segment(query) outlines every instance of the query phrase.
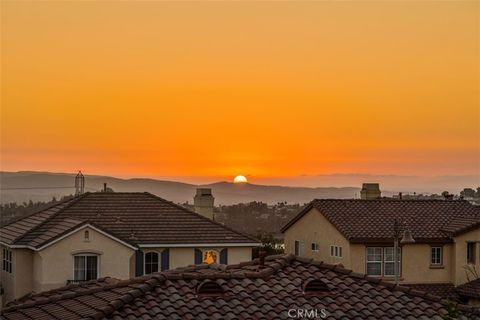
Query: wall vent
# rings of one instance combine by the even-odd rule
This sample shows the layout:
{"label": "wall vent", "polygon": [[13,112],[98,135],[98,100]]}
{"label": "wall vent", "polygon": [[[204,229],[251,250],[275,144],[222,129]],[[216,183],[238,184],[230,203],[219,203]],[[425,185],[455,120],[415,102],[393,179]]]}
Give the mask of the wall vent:
{"label": "wall vent", "polygon": [[216,282],[207,280],[199,285],[197,290],[197,294],[200,296],[207,296],[212,297],[223,295],[223,290],[221,286]]}
{"label": "wall vent", "polygon": [[309,280],[305,283],[303,292],[308,295],[312,295],[323,294],[330,291],[330,290],[327,284],[321,280],[317,279],[312,279],[314,280]]}

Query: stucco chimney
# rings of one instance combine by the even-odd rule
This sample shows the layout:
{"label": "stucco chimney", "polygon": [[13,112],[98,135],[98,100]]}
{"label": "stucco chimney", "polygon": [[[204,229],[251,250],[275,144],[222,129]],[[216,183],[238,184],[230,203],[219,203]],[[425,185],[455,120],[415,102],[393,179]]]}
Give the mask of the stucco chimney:
{"label": "stucco chimney", "polygon": [[212,220],[213,220],[213,216],[214,198],[212,194],[212,192],[210,188],[199,188],[196,190],[196,194],[194,197],[194,206],[195,212],[196,212]]}
{"label": "stucco chimney", "polygon": [[381,197],[381,192],[378,183],[363,183],[362,188],[360,192],[361,196],[361,199],[366,200],[372,200],[377,199]]}

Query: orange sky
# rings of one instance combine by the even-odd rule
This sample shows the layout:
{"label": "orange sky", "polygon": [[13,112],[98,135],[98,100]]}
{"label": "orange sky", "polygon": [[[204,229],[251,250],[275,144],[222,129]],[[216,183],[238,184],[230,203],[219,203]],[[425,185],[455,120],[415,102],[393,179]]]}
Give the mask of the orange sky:
{"label": "orange sky", "polygon": [[480,126],[479,5],[478,1],[380,2],[237,2],[36,1],[2,1],[1,86],[1,170],[36,170],[72,172],[80,169],[90,174],[105,174],[121,176],[180,177],[187,181],[228,179],[237,174],[249,175],[250,180],[284,177],[301,179],[301,175],[357,172],[361,173],[412,175],[480,174]]}

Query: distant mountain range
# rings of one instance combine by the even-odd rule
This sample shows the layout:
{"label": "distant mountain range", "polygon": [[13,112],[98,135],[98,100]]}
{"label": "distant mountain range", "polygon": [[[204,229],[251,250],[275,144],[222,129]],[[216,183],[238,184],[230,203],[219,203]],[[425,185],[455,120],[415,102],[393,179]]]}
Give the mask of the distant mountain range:
{"label": "distant mountain range", "polygon": [[[256,201],[260,201],[272,204],[285,201],[289,203],[306,203],[315,198],[354,198],[359,196],[360,187],[322,187],[316,188],[257,185],[248,183],[244,184],[235,184],[227,182],[220,182],[204,185],[199,185],[170,181],[140,178],[126,179],[104,176],[85,175],[86,191],[94,192],[102,190],[104,182],[115,191],[150,192],[166,199],[177,203],[192,202],[197,188],[202,187],[211,188],[214,196],[216,205],[226,205]],[[0,199],[1,203],[12,202],[22,203],[30,200],[35,201],[46,201],[75,193],[74,184],[75,174],[40,172],[24,172],[0,172],[1,195]],[[384,191],[383,195],[392,194]]]}

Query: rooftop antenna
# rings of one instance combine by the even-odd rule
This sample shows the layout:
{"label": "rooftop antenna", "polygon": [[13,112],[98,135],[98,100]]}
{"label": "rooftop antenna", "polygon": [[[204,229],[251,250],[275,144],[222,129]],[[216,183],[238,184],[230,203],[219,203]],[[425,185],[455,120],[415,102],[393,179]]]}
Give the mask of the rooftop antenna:
{"label": "rooftop antenna", "polygon": [[75,194],[76,196],[80,195],[84,193],[85,181],[85,179],[81,171],[79,171],[75,178]]}

